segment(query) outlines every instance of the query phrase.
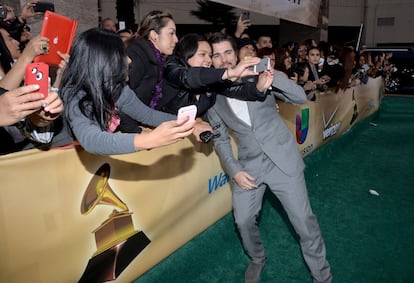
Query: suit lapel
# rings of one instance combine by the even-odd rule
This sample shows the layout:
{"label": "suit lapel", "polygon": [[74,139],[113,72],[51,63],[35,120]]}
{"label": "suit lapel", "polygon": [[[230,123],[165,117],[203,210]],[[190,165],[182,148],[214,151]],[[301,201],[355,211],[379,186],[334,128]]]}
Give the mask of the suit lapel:
{"label": "suit lapel", "polygon": [[225,122],[228,123],[240,124],[245,125],[245,126],[250,128],[250,126],[240,119],[239,118],[234,112],[225,96],[221,95],[217,95],[216,102],[214,106],[213,106],[222,117]]}
{"label": "suit lapel", "polygon": [[[221,110],[222,111],[225,113],[227,113],[232,120],[234,120],[235,123],[244,125],[245,126],[249,128],[250,128],[250,126],[236,115],[233,110],[234,109],[230,106],[229,102],[225,96],[221,96],[221,95],[217,98],[220,98],[220,100],[217,100],[216,103],[219,101],[222,103],[219,103],[223,106]],[[248,106],[249,112],[249,116],[250,114],[251,116],[249,107]],[[248,101],[247,104],[249,104]]]}

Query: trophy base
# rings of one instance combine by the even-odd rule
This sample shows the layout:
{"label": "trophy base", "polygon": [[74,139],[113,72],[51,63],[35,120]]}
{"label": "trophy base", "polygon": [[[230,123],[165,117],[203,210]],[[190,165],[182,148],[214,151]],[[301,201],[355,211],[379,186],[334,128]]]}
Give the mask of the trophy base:
{"label": "trophy base", "polygon": [[141,231],[114,246],[94,256],[90,259],[86,268],[82,276],[78,282],[80,283],[103,282],[115,280],[144,248],[152,241]]}

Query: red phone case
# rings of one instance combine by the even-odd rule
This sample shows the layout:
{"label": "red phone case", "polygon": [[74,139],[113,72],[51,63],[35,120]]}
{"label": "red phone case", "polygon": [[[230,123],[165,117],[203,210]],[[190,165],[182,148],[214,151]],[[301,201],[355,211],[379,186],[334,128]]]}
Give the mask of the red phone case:
{"label": "red phone case", "polygon": [[49,66],[45,63],[37,62],[39,63],[32,63],[28,65],[27,66],[25,72],[25,84],[27,85],[34,84],[38,84],[40,87],[38,91],[35,92],[39,92],[43,94],[45,99],[48,95],[48,90]]}
{"label": "red phone case", "polygon": [[44,62],[52,66],[58,66],[62,58],[58,55],[57,51],[64,53],[69,53],[75,34],[77,27],[77,21],[57,13],[46,11],[42,25],[40,35],[49,38],[49,50],[48,54],[39,55],[35,57],[34,62]]}

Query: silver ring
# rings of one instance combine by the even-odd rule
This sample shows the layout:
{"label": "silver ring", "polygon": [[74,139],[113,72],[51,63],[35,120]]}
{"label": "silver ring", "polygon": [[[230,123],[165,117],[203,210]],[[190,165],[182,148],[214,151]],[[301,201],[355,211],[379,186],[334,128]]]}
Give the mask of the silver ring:
{"label": "silver ring", "polygon": [[47,52],[48,54],[49,48],[46,44],[41,44],[41,46],[40,47],[44,54],[45,53],[46,54]]}

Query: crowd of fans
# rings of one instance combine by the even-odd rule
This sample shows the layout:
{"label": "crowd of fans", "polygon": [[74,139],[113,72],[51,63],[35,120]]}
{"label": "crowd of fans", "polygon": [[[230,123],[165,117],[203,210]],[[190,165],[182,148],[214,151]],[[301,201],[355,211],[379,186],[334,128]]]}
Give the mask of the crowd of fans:
{"label": "crowd of fans", "polygon": [[[6,6],[7,14],[0,26],[0,136],[2,140],[0,153],[3,154],[34,147],[47,148],[77,141],[89,151],[104,154],[124,153],[157,147],[176,142],[192,133],[199,140],[199,133],[211,130],[206,113],[214,103],[218,94],[250,101],[261,101],[274,88],[274,84],[266,88],[267,83],[274,76],[268,71],[257,74],[250,68],[264,58],[269,57],[272,71],[285,75],[304,90],[310,101],[315,101],[318,93],[330,88],[345,88],[368,82],[368,78],[380,76],[387,78],[393,70],[390,61],[392,54],[377,54],[373,56],[367,52],[357,52],[350,46],[335,46],[325,42],[308,39],[300,43],[292,42],[277,47],[270,36],[262,35],[254,37],[247,32],[251,21],[239,18],[234,34],[228,34],[238,58],[235,63],[222,68],[212,67],[212,57],[217,56],[228,56],[213,54],[209,39],[215,32],[204,35],[193,33],[177,38],[175,23],[171,14],[165,11],[152,11],[143,18],[137,31],[126,29],[118,30],[115,20],[105,18],[98,27],[81,33],[74,42],[70,54],[59,54],[62,60],[58,67],[51,67],[51,85],[47,98],[37,91],[37,86],[23,86],[25,68],[38,56],[48,52],[49,39],[39,36],[32,36],[26,20],[40,14],[34,10],[37,0],[25,4],[17,16],[13,8]],[[185,120],[177,121],[175,116],[179,108],[194,103],[198,109],[196,121],[188,125]],[[93,146],[97,139],[107,140],[107,146]],[[114,45],[108,50],[108,42]]]}

